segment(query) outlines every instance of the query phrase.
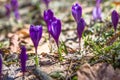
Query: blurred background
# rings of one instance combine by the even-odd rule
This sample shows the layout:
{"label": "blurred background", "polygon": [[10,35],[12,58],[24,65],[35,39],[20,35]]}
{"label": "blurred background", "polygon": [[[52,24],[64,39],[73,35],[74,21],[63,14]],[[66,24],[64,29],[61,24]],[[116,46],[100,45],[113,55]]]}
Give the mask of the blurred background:
{"label": "blurred background", "polygon": [[[10,32],[14,32],[22,28],[26,28],[28,29],[30,24],[39,25],[39,24],[43,25],[43,28],[47,31],[46,25],[43,19],[43,13],[45,9],[46,11],[46,5],[43,0],[18,0],[18,7],[17,11],[19,15],[17,17],[19,18],[17,19],[13,10],[11,10],[9,16],[6,14],[8,10],[9,9],[6,9],[5,5],[7,5],[11,3],[11,0],[0,0],[0,41],[7,39],[5,38],[9,36],[8,33]],[[62,28],[63,30],[67,28],[74,29],[76,28],[76,25],[73,18],[71,14],[71,6],[76,2],[78,2],[81,6],[83,10],[82,16],[85,20],[87,25],[91,24],[91,22],[93,19],[92,15],[92,11],[96,4],[96,1],[94,0],[51,0],[49,3],[49,9],[53,10],[54,13],[56,17],[60,19],[62,22]],[[100,6],[102,10],[102,17],[103,21],[110,20],[108,21],[112,21],[110,19],[111,12],[114,8],[115,9],[120,13],[120,7],[119,9],[120,4],[119,0],[102,0]]]}

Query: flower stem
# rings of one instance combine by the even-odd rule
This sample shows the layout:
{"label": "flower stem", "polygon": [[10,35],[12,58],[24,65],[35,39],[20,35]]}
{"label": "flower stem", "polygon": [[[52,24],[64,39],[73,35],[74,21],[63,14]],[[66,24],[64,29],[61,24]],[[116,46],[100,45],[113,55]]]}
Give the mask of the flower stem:
{"label": "flower stem", "polygon": [[37,48],[35,48],[35,58],[34,58],[36,66],[37,68],[39,65],[39,58],[38,57]]}
{"label": "flower stem", "polygon": [[57,41],[57,45],[59,57],[60,62],[63,61],[62,53],[62,49],[60,45],[59,47],[59,43]]}
{"label": "flower stem", "polygon": [[57,47],[59,50],[59,46],[57,42]]}
{"label": "flower stem", "polygon": [[23,71],[23,75],[22,80],[25,80],[25,73]]}
{"label": "flower stem", "polygon": [[81,39],[79,37],[79,54],[81,50],[81,44],[80,46],[81,42]]}
{"label": "flower stem", "polygon": [[52,46],[51,42],[52,42],[50,37],[50,33],[49,36],[49,48],[51,53],[52,51]]}

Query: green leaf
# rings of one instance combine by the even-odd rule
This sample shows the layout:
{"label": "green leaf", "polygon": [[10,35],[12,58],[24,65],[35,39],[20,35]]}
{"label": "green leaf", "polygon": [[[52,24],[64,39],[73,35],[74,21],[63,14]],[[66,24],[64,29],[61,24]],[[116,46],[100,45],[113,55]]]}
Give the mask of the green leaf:
{"label": "green leaf", "polygon": [[38,67],[39,65],[39,59],[37,54],[34,59],[35,61],[36,66]]}
{"label": "green leaf", "polygon": [[75,76],[71,79],[74,80],[78,80],[78,78],[79,77]]}
{"label": "green leaf", "polygon": [[68,54],[67,48],[65,44],[66,43],[62,41],[61,45],[62,49],[65,53],[66,54]]}
{"label": "green leaf", "polygon": [[61,45],[58,49],[59,56],[59,60],[62,61],[63,61],[62,53],[62,49]]}

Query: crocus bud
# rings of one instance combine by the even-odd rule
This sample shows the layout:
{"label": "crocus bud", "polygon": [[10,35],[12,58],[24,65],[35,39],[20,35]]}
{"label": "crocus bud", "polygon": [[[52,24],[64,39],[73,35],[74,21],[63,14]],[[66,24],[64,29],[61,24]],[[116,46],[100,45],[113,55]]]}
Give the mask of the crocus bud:
{"label": "crocus bud", "polygon": [[14,11],[18,9],[18,1],[16,0],[11,0],[11,6],[13,10]]}
{"label": "crocus bud", "polygon": [[10,16],[11,8],[10,4],[5,4],[6,14],[6,15],[9,19]]}
{"label": "crocus bud", "polygon": [[20,19],[20,15],[17,9],[16,11],[15,9],[14,13],[16,20],[19,20]]}
{"label": "crocus bud", "polygon": [[47,9],[49,10],[45,10],[44,13],[44,19],[47,25],[48,31],[50,34],[50,30],[49,25],[51,25],[51,23],[55,20],[57,19],[54,17],[54,14],[51,9]]}
{"label": "crocus bud", "polygon": [[82,7],[77,3],[73,5],[72,6],[72,14],[76,22],[78,23],[81,18],[82,14]]}
{"label": "crocus bud", "polygon": [[94,20],[101,20],[101,11],[100,4],[101,0],[96,0],[96,5],[93,10],[93,14],[92,12]]}
{"label": "crocus bud", "polygon": [[82,35],[83,32],[86,24],[85,23],[84,19],[82,17],[79,22],[78,24],[77,22],[77,30],[78,38],[81,39]]}
{"label": "crocus bud", "polygon": [[2,54],[0,52],[0,77],[1,79],[2,71]]}
{"label": "crocus bud", "polygon": [[51,36],[53,37],[56,42],[56,43],[58,47],[58,42],[61,31],[61,21],[59,19],[55,19],[54,22],[53,20],[49,26]]}
{"label": "crocus bud", "polygon": [[18,9],[18,1],[16,0],[11,0],[11,6],[14,13],[14,15],[17,21],[18,19],[19,21],[20,15]]}
{"label": "crocus bud", "polygon": [[50,20],[54,17],[54,14],[51,9],[47,9],[49,10],[45,10],[44,13],[44,19],[46,23],[47,24],[48,24]]}
{"label": "crocus bud", "polygon": [[100,7],[95,7],[93,10],[93,16],[94,20],[98,20],[96,19],[101,20],[101,11]]}
{"label": "crocus bud", "polygon": [[96,6],[100,6],[100,4],[101,0],[96,0]]}
{"label": "crocus bud", "polygon": [[30,31],[29,29],[30,36],[36,50],[37,50],[38,45],[40,40],[42,36],[42,26],[41,25],[33,26],[35,25],[30,25]]}
{"label": "crocus bud", "polygon": [[28,57],[26,53],[26,49],[25,46],[21,46],[20,61],[21,65],[21,71],[24,72],[26,71],[26,62]]}
{"label": "crocus bud", "polygon": [[118,15],[117,11],[113,10],[112,13],[111,17],[113,26],[114,26],[114,27],[115,32],[119,21],[119,13]]}
{"label": "crocus bud", "polygon": [[45,4],[48,10],[49,4],[51,0],[43,0],[43,1]]}

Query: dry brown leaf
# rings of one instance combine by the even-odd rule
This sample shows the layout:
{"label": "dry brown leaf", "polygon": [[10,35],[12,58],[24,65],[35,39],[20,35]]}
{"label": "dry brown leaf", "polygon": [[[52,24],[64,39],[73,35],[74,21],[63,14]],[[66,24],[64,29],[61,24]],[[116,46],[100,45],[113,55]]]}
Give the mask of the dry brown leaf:
{"label": "dry brown leaf", "polygon": [[24,38],[29,36],[29,29],[22,29],[18,31],[17,30],[17,34],[18,34],[20,38]]}
{"label": "dry brown leaf", "polygon": [[116,6],[120,6],[120,2],[118,1],[113,1],[112,3]]}
{"label": "dry brown leaf", "polygon": [[19,39],[18,35],[14,34],[10,37],[10,48],[11,52],[18,52],[19,50]]}
{"label": "dry brown leaf", "polygon": [[114,70],[114,69],[110,64],[104,63],[100,63],[96,64],[93,66],[88,65],[90,64],[85,64],[81,66],[79,70],[77,71],[78,79],[79,80],[120,80],[120,69],[119,71],[117,70],[118,71]]}

